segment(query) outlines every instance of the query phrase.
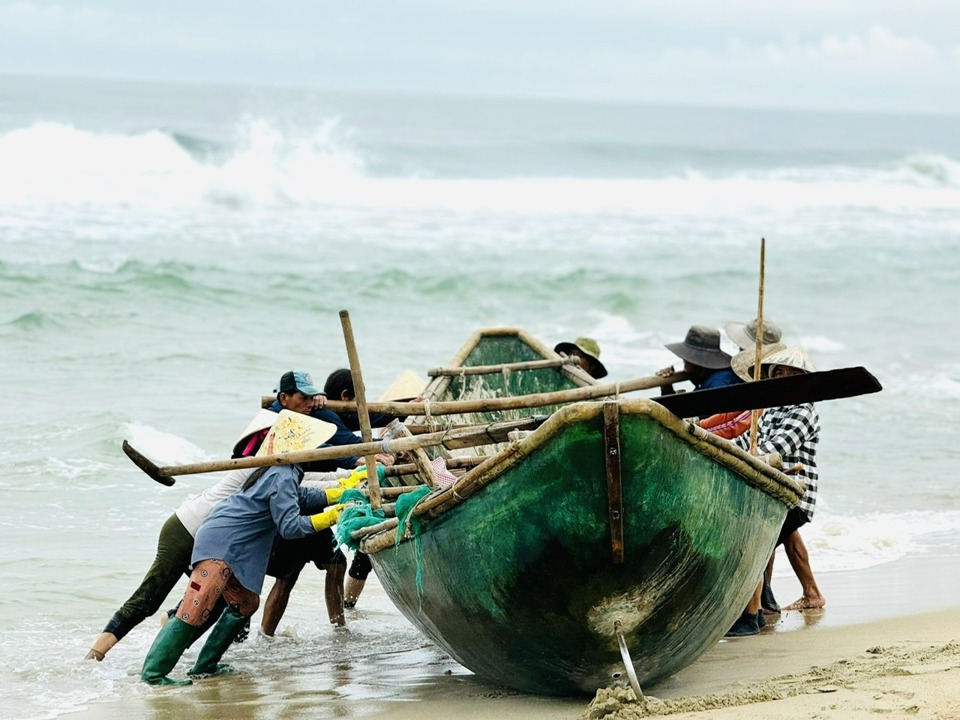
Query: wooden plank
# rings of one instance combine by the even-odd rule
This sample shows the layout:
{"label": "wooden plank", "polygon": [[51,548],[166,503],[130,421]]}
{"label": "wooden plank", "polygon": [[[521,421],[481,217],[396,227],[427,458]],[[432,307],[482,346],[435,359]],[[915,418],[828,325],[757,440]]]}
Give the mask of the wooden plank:
{"label": "wooden plank", "polygon": [[612,560],[616,566],[624,562],[624,539],[620,439],[619,416],[619,405],[615,402],[604,402],[603,408],[605,455],[605,463]]}

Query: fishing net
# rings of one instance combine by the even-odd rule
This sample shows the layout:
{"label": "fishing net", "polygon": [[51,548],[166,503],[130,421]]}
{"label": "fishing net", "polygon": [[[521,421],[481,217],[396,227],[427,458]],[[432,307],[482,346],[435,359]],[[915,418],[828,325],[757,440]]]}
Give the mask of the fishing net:
{"label": "fishing net", "polygon": [[341,497],[340,502],[349,505],[340,513],[337,524],[336,531],[338,542],[353,550],[358,550],[360,540],[355,540],[351,535],[356,531],[383,522],[386,518],[385,513],[381,510],[374,511],[364,494],[357,490],[346,490]]}
{"label": "fishing net", "polygon": [[[400,529],[406,527],[409,519],[409,530],[414,536],[418,535],[421,528],[421,524],[418,518],[411,516],[412,510],[420,500],[431,492],[430,488],[425,485],[415,490],[404,494],[397,498],[395,509]],[[404,532],[397,532],[397,544],[399,544]]]}
{"label": "fishing net", "polygon": [[[339,502],[349,505],[341,513],[337,522],[336,533],[339,544],[344,545],[352,550],[358,550],[360,541],[352,537],[354,532],[383,522],[387,518],[383,510],[373,510],[368,499],[361,491],[349,490],[343,493]],[[409,519],[411,533],[418,534],[421,525],[415,517],[411,517],[411,513],[416,504],[430,492],[430,488],[425,485],[415,490],[401,495],[396,502],[395,508],[400,528],[405,527]],[[401,531],[398,535],[398,543],[403,534]]]}

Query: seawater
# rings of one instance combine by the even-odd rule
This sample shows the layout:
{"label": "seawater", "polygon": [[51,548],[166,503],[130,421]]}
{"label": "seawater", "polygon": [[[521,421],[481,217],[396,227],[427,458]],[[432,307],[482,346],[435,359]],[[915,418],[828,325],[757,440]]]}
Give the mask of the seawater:
{"label": "seawater", "polygon": [[[0,638],[0,715],[48,718],[98,701],[140,696],[136,673],[157,628],[152,619],[136,630],[100,665],[79,662],[90,642],[147,570],[161,524],[178,503],[213,479],[194,475],[167,489],[148,480],[119,450],[125,438],[161,464],[221,458],[284,370],[303,367],[320,378],[347,363],[337,311],[349,309],[369,394],[376,397],[405,367],[422,372],[447,362],[474,329],[493,326],[521,326],[549,344],[583,335],[597,338],[612,380],[645,376],[675,360],[663,344],[682,339],[689,325],[745,321],[756,315],[760,237],[767,238],[764,312],[825,369],[863,364],[885,385],[881,394],[822,404],[821,497],[815,521],[804,533],[816,572],[844,572],[934,553],[956,570],[960,496],[956,483],[960,350],[955,338],[960,270],[960,122],[957,118],[650,107],[5,77],[0,78],[0,366],[2,380],[0,545],[3,627]],[[320,574],[307,570],[283,623],[293,637],[236,650],[266,677],[312,664],[319,644],[322,668],[335,671],[349,658],[391,649],[426,673],[459,667],[425,642],[374,587],[344,635],[325,627]],[[389,692],[389,685],[342,679],[325,690],[343,700]]]}

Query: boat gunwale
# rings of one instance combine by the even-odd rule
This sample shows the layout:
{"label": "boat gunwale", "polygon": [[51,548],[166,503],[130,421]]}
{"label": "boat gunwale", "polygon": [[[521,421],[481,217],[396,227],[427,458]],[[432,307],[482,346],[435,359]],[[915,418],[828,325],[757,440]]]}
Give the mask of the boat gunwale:
{"label": "boat gunwale", "polygon": [[[463,363],[484,338],[514,337],[527,345],[545,359],[559,359],[563,357],[522,328],[510,327],[482,328],[471,334],[446,366],[451,368],[464,367]],[[559,366],[556,370],[579,387],[598,384],[597,380],[575,365]],[[429,383],[422,394],[425,399],[433,400],[439,398],[456,376],[438,376]]]}
{"label": "boat gunwale", "polygon": [[[457,506],[493,482],[573,424],[591,420],[603,412],[604,403],[618,403],[620,414],[646,415],[697,451],[731,470],[746,483],[757,488],[791,508],[798,504],[804,491],[795,480],[732,443],[674,415],[657,403],[648,399],[609,399],[601,402],[581,402],[559,408],[537,430],[494,455],[459,478],[453,485],[425,496],[415,507],[410,515],[425,520],[433,519]],[[360,544],[365,553],[375,553],[412,537],[406,526],[401,529],[394,518],[394,524],[364,538]]]}

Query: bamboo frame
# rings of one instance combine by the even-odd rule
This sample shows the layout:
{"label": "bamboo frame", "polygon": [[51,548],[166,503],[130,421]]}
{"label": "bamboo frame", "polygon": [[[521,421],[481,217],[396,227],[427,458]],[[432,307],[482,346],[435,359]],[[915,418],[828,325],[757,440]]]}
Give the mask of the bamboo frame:
{"label": "bamboo frame", "polygon": [[[803,490],[794,480],[731,443],[675,416],[664,408],[651,400],[618,400],[620,414],[643,414],[648,416],[694,449],[737,473],[744,481],[791,507],[799,503]],[[552,415],[542,426],[529,436],[491,457],[464,475],[453,485],[441,491],[432,493],[421,500],[411,514],[426,520],[433,518],[463,502],[484,487],[498,479],[509,469],[519,464],[572,424],[590,420],[603,412],[603,403],[583,403],[562,408]],[[365,528],[354,533],[354,539],[367,538],[362,541],[363,552],[374,553],[396,543],[397,524],[380,523],[376,530]]]}

